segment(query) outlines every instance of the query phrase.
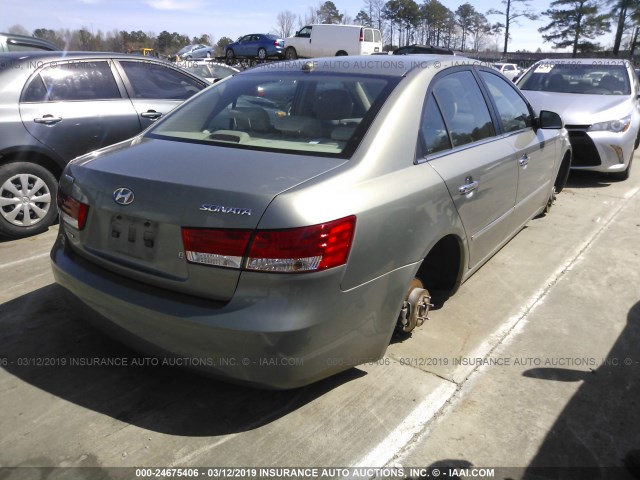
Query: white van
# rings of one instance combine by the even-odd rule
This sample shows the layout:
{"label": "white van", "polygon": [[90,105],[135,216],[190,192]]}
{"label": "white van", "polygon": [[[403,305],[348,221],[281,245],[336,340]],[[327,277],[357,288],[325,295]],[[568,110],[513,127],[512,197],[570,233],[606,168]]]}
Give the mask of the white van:
{"label": "white van", "polygon": [[305,26],[292,37],[284,38],[286,59],[307,58],[327,56],[354,55],[365,55],[382,52],[382,42],[380,30],[372,28],[354,25],[318,24]]}

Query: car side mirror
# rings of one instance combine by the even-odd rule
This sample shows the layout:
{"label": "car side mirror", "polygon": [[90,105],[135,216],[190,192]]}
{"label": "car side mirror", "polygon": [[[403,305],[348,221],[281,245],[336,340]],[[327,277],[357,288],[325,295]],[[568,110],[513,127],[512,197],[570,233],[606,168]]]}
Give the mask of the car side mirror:
{"label": "car side mirror", "polygon": [[295,34],[296,38],[297,37],[300,35],[300,31],[296,31]]}
{"label": "car side mirror", "polygon": [[537,127],[543,129],[559,129],[564,127],[564,124],[559,114],[551,111],[542,110],[537,120]]}

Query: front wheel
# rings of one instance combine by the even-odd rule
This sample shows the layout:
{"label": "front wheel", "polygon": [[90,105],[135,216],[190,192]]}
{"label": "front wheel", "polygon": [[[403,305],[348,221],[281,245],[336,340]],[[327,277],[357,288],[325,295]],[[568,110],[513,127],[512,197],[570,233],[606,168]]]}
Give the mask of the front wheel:
{"label": "front wheel", "polygon": [[545,215],[549,213],[552,207],[556,200],[557,194],[555,185],[553,188],[552,186],[552,191],[545,207],[544,212]]}
{"label": "front wheel", "polygon": [[225,57],[226,55],[227,60],[231,60],[230,61],[234,60],[235,56],[235,54],[233,50],[232,49],[228,49],[226,52]]}
{"label": "front wheel", "polygon": [[296,50],[292,47],[288,47],[285,51],[285,58],[288,60],[294,60],[298,58]]}
{"label": "front wheel", "polygon": [[38,164],[26,162],[13,162],[0,166],[0,234],[6,237],[15,239],[26,237],[44,232],[55,220],[57,216],[57,210],[55,204],[58,183],[55,177],[50,171]]}
{"label": "front wheel", "polygon": [[421,326],[425,321],[429,319],[428,315],[431,307],[434,307],[431,303],[431,296],[428,290],[424,288],[422,282],[415,277],[410,283],[407,293],[401,307],[395,329],[395,334],[405,335],[410,333],[417,327]]}
{"label": "front wheel", "polygon": [[562,191],[566,185],[569,176],[571,165],[571,158],[569,155],[565,155],[562,162],[555,181],[554,184],[555,192],[558,193],[562,192]]}

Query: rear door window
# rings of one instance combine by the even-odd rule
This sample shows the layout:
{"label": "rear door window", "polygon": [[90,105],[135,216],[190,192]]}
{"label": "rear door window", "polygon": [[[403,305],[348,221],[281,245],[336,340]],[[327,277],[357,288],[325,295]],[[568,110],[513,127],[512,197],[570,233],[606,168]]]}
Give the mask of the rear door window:
{"label": "rear door window", "polygon": [[495,104],[502,126],[504,132],[511,132],[521,130],[532,126],[532,115],[526,103],[510,83],[497,75],[482,70],[480,74],[487,86],[490,94]]}
{"label": "rear door window", "polygon": [[131,61],[119,61],[128,79],[131,86],[130,96],[134,98],[143,99],[160,99],[185,100],[193,95],[202,89],[202,84],[191,77],[180,72],[168,66],[149,62]]}
{"label": "rear door window", "polygon": [[434,87],[433,92],[447,127],[453,146],[457,147],[495,136],[496,132],[485,100],[478,84],[470,71],[465,70],[447,75],[437,80]]}
{"label": "rear door window", "polygon": [[27,102],[85,101],[119,99],[121,95],[112,73],[109,62],[105,61],[80,61],[64,64],[57,64],[46,67],[31,79],[23,94],[22,101]]}
{"label": "rear door window", "polygon": [[437,104],[433,93],[430,93],[427,98],[422,117],[420,127],[422,156],[426,156],[431,155],[451,148],[451,142],[440,110]]}

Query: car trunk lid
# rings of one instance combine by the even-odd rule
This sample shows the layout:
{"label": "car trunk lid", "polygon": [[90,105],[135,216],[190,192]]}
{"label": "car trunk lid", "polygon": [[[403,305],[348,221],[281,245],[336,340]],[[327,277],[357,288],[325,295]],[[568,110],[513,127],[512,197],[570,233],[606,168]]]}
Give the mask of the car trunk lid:
{"label": "car trunk lid", "polygon": [[74,242],[81,253],[97,264],[128,277],[157,286],[222,301],[229,300],[234,293],[240,273],[240,269],[219,267],[188,262],[181,229],[210,229],[255,230],[266,208],[278,194],[342,164],[344,160],[288,154],[259,152],[172,141],[144,139],[127,148],[129,142],[83,158],[69,168],[74,181],[74,196],[90,205],[87,226]]}

